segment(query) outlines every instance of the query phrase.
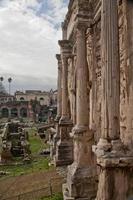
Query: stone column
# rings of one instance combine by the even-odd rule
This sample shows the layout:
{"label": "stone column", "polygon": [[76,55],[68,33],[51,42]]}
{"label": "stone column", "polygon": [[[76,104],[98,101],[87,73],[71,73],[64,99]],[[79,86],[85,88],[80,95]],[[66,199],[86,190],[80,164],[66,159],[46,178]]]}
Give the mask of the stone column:
{"label": "stone column", "polygon": [[96,200],[123,200],[130,199],[129,196],[130,191],[133,194],[130,190],[130,185],[133,180],[130,180],[131,173],[133,164],[133,158],[129,152],[127,152],[120,140],[120,121],[119,117],[120,113],[119,109],[120,105],[120,75],[119,52],[119,47],[118,22],[118,8],[116,0],[102,0],[102,10],[101,15],[102,25],[101,29],[102,39],[102,63],[103,67],[102,80],[102,87],[103,91],[102,96],[103,96],[102,103],[102,129],[101,138],[98,144],[94,149],[96,153],[97,157],[97,163],[100,169],[99,182],[97,196]]}
{"label": "stone column", "polygon": [[[102,22],[101,28],[102,34],[101,32],[102,38],[102,66],[103,64],[102,85],[103,94],[102,103],[102,121],[101,128],[102,132],[101,135],[101,139],[99,143],[99,145],[103,145],[104,143],[108,143],[108,141],[114,141],[119,140],[120,136],[120,121],[119,117],[120,113],[119,109],[120,103],[120,70],[119,59],[119,55],[118,30],[118,26],[117,1],[108,0],[102,0]],[[107,145],[109,144],[104,144]]]}
{"label": "stone column", "polygon": [[56,166],[67,165],[73,162],[73,156],[72,139],[71,139],[69,134],[71,130],[72,126],[72,122],[70,119],[69,112],[68,95],[68,85],[67,81],[68,77],[68,59],[70,55],[71,57],[71,46],[68,40],[62,40],[58,42],[61,48],[61,52],[62,68],[62,114],[59,122],[60,130],[60,139],[58,143],[57,144],[56,156],[56,160],[55,162]]}
{"label": "stone column", "polygon": [[89,79],[89,73],[87,64],[86,45],[86,31],[87,27],[86,23],[78,22],[77,29],[77,39],[77,55],[76,72],[77,70],[76,77],[76,125],[73,129],[74,141],[74,161],[72,165],[68,167],[68,170],[67,183],[64,187],[64,199],[68,200],[71,199],[80,199],[89,200],[95,197],[96,193],[95,174],[96,170],[95,170],[93,154],[91,148],[92,148],[93,140],[93,135],[90,129],[89,128],[89,91],[88,87]]}
{"label": "stone column", "polygon": [[58,63],[58,78],[57,85],[58,89],[57,100],[57,115],[55,120],[56,126],[56,133],[54,137],[52,153],[52,155],[55,155],[56,153],[56,148],[57,142],[60,138],[60,132],[59,121],[61,117],[62,111],[62,65],[61,56],[60,54],[56,54],[56,56]]}
{"label": "stone column", "polygon": [[60,118],[62,113],[62,68],[61,55],[59,54],[57,54],[56,57],[58,61],[58,84],[57,82],[58,86],[58,90],[57,103],[57,118]]}
{"label": "stone column", "polygon": [[18,118],[22,118],[21,114],[20,113],[20,109],[22,108],[18,108]]}
{"label": "stone column", "polygon": [[11,108],[9,108],[8,111],[8,117],[10,120],[11,116]]}
{"label": "stone column", "polygon": [[128,35],[127,42],[128,40],[127,47],[127,54],[129,61],[127,68],[128,72],[128,79],[127,83],[128,83],[127,87],[128,89],[127,94],[128,92],[127,107],[127,132],[125,136],[126,138],[126,142],[125,142],[127,146],[131,149],[133,148],[133,1],[129,0],[127,2],[127,11],[126,9],[127,17],[127,37]]}

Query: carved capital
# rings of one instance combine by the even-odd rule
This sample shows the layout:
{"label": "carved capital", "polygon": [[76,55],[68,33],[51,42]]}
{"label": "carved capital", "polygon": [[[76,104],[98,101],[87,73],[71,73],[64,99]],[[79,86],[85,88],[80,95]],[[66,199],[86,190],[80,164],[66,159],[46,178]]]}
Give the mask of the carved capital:
{"label": "carved capital", "polygon": [[61,48],[62,57],[63,56],[64,56],[68,58],[71,56],[72,52],[72,47],[71,43],[67,40],[59,40],[58,42]]}
{"label": "carved capital", "polygon": [[61,54],[56,54],[56,58],[58,62],[58,70],[61,70],[61,66],[62,62],[61,58]]}
{"label": "carved capital", "polygon": [[66,49],[70,49],[71,51],[72,46],[70,42],[67,40],[59,40],[58,43],[61,48]]}
{"label": "carved capital", "polygon": [[61,59],[61,54],[56,54],[56,57],[59,62]]}

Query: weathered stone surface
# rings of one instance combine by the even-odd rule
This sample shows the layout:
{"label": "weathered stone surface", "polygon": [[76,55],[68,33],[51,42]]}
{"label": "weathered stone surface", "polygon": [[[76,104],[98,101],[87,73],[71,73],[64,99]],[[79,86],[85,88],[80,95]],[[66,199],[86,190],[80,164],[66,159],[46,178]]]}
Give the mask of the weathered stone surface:
{"label": "weathered stone surface", "polygon": [[[67,182],[63,187],[64,200],[75,200],[84,199],[88,200],[93,199],[102,200],[127,200],[132,198],[133,194],[132,174],[133,166],[133,136],[132,132],[133,128],[132,110],[133,106],[133,77],[132,71],[133,59],[133,2],[130,0],[118,0],[114,1],[110,0],[70,0],[67,14],[63,24],[64,30],[63,35],[63,39],[68,40],[71,47],[71,56],[67,59],[68,67],[67,81],[68,97],[67,112],[69,116],[66,121],[66,117],[62,118],[62,122],[72,120],[73,124],[73,129],[68,133],[73,137],[74,155],[74,162],[68,167]],[[100,170],[96,170],[96,158]],[[97,188],[97,176],[99,177],[98,191]],[[67,137],[65,133],[63,136]]]}

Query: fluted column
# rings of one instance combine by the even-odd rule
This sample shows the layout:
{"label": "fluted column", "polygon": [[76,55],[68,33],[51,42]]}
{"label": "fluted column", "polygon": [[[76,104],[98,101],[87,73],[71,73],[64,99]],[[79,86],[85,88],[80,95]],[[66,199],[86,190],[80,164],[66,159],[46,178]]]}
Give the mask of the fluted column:
{"label": "fluted column", "polygon": [[60,123],[69,123],[71,122],[70,120],[69,111],[70,107],[69,109],[70,104],[69,106],[68,101],[68,58],[71,57],[71,46],[68,40],[61,40],[60,39],[59,44],[61,48],[61,52],[62,68],[62,113],[60,121]]}
{"label": "fluted column", "polygon": [[62,65],[63,69],[62,74],[62,115],[61,119],[64,120],[68,120],[69,116],[68,115],[68,90],[67,85],[68,85],[67,81],[68,83],[67,77],[68,79],[68,72],[67,74],[68,70],[68,57],[66,55],[62,55]]}
{"label": "fluted column", "polygon": [[68,59],[70,55],[71,57],[71,46],[68,40],[60,40],[59,43],[61,50],[62,71],[62,110],[61,117],[59,122],[60,130],[60,139],[57,144],[56,156],[56,160],[55,164],[59,166],[63,165],[67,165],[71,163],[72,163],[73,159],[72,144],[72,139],[71,139],[69,134],[71,130],[72,126],[72,123],[69,112],[70,108],[69,109],[68,93]]}
{"label": "fluted column", "polygon": [[119,47],[118,22],[118,6],[116,0],[102,0],[102,10],[101,15],[102,25],[101,29],[102,39],[102,63],[103,67],[102,80],[102,87],[103,91],[102,96],[103,96],[102,103],[102,117],[101,138],[95,150],[97,157],[97,163],[99,167],[100,174],[99,175],[99,180],[97,196],[96,200],[122,200],[129,199],[133,196],[131,191],[131,197],[128,191],[130,191],[130,185],[133,181],[129,178],[132,172],[129,172],[133,166],[133,158],[131,153],[126,150],[120,139],[120,121],[119,117],[120,113],[119,109],[120,105],[120,75],[119,52]]}
{"label": "fluted column", "polygon": [[102,117],[101,131],[102,129],[101,135],[101,139],[99,143],[99,147],[101,145],[109,145],[108,142],[113,141],[119,140],[120,136],[120,113],[119,109],[120,105],[120,75],[119,54],[119,46],[118,25],[118,18],[117,1],[107,0],[102,0],[102,15],[101,24],[102,46],[102,64],[103,68],[102,75],[102,92],[103,96],[102,101]]}
{"label": "fluted column", "polygon": [[59,54],[57,54],[56,57],[58,61],[58,80],[57,85],[58,89],[57,104],[57,118],[60,118],[62,113],[62,68],[61,55]]}
{"label": "fluted column", "polygon": [[86,44],[86,39],[85,35],[86,31],[86,26],[83,24],[79,24],[77,28],[77,67],[76,65],[77,72],[77,82],[76,80],[77,85],[76,96],[77,108],[76,110],[77,122],[76,122],[78,127],[83,127],[81,126],[88,127],[89,111],[89,93],[88,88],[89,74],[87,64]]}
{"label": "fluted column", "polygon": [[55,133],[54,138],[51,150],[51,154],[52,160],[56,154],[57,141],[58,142],[60,138],[60,130],[59,121],[61,117],[62,113],[62,65],[61,56],[60,54],[56,54],[56,56],[58,63],[58,71],[57,86],[58,93],[57,94],[57,115],[55,120],[56,126],[56,135]]}
{"label": "fluted column", "polygon": [[129,0],[127,2],[127,27],[128,35],[127,33],[128,39],[127,37],[128,45],[127,43],[128,48],[127,49],[127,53],[129,60],[129,66],[127,67],[128,73],[128,78],[127,76],[128,82],[127,80],[128,85],[127,86],[128,90],[127,109],[127,133],[125,135],[126,140],[125,142],[127,146],[131,149],[133,149],[133,1]]}

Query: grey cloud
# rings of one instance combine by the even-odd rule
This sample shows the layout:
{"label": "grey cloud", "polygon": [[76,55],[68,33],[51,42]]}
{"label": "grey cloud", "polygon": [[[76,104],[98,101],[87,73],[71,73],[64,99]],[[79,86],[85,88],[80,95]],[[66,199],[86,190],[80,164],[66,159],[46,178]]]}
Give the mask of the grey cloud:
{"label": "grey cloud", "polygon": [[10,76],[12,79],[11,87],[11,91],[13,94],[16,90],[20,90],[23,91],[29,89],[33,89],[45,91],[49,91],[52,87],[52,89],[56,89],[57,88],[56,81],[57,83],[56,78],[57,77],[48,77],[44,75],[40,77],[37,76],[35,77],[29,75],[25,76],[17,75],[11,73],[9,74],[0,74],[0,76],[3,76],[4,78],[4,79],[3,83],[7,91],[8,91],[8,81],[7,81]]}

